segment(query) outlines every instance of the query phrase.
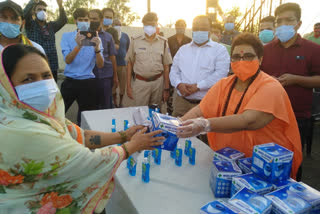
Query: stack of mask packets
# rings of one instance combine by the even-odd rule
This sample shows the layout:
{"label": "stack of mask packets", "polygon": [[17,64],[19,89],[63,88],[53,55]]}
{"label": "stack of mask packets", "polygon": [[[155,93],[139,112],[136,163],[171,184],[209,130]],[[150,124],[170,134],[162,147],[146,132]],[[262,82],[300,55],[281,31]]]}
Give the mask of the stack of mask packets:
{"label": "stack of mask packets", "polygon": [[252,157],[248,157],[250,158],[242,158],[237,161],[239,168],[242,170],[243,174],[247,174],[252,172],[251,169],[252,161]]}
{"label": "stack of mask packets", "polygon": [[241,211],[235,207],[221,200],[217,200],[208,203],[200,209],[200,214],[237,214],[241,213]]}
{"label": "stack of mask packets", "polygon": [[233,177],[241,175],[241,169],[237,166],[235,162],[227,161],[213,161],[213,164],[211,168],[210,181],[210,186],[212,191],[216,198],[225,198],[230,197],[231,189],[231,182]]}

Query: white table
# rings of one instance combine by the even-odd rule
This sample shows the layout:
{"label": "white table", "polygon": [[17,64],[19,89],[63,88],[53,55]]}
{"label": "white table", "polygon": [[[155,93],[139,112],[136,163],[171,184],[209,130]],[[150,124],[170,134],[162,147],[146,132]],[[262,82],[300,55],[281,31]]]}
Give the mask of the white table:
{"label": "white table", "polygon": [[[200,212],[200,208],[208,202],[215,199],[210,189],[209,184],[210,167],[212,163],[213,153],[209,147],[196,138],[192,138],[193,147],[196,147],[196,165],[193,166],[189,164],[188,159],[184,154],[183,159],[183,165],[180,167],[176,166],[168,151],[163,151],[161,165],[154,164],[153,157],[150,172],[150,182],[146,183],[142,182],[141,175],[141,164],[144,154],[140,154],[138,160],[136,177],[130,176],[126,167],[127,161],[124,161],[120,166],[115,175],[116,188],[106,209],[107,213],[116,214],[175,214],[186,213],[194,214]],[[117,131],[123,130],[123,120],[126,119],[132,124],[132,110],[135,108],[124,108],[120,109],[116,109],[82,112],[82,128],[100,131],[110,132],[112,118],[116,118]],[[182,139],[179,141],[184,149],[184,140]],[[147,113],[147,107],[142,107]]]}

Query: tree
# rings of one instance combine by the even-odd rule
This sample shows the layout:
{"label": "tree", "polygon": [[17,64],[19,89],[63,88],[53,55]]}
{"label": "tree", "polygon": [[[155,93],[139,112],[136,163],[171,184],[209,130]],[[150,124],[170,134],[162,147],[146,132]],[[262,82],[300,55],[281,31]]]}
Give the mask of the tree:
{"label": "tree", "polygon": [[240,12],[240,7],[238,6],[233,6],[231,10],[227,10],[225,14],[224,13],[225,17],[226,17],[230,15],[234,16],[236,21],[237,22],[239,18],[243,15],[241,11]]}
{"label": "tree", "polygon": [[135,12],[131,12],[131,8],[126,5],[129,1],[130,0],[109,0],[106,5],[108,8],[112,8],[114,10],[115,14],[115,18],[118,18],[121,22],[123,26],[127,26],[131,24],[135,21],[140,19],[140,17]]}
{"label": "tree", "polygon": [[96,0],[65,0],[64,3],[64,8],[66,12],[68,19],[68,23],[74,23],[73,16],[73,12],[78,8],[88,8],[88,9],[92,8],[93,4],[94,6],[96,2]]}

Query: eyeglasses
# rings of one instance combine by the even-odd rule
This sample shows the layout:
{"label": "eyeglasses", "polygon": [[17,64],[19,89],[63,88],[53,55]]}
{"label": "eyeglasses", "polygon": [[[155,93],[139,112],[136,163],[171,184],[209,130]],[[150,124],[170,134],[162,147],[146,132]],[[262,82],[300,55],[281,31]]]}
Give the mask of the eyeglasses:
{"label": "eyeglasses", "polygon": [[288,18],[277,18],[275,21],[276,25],[281,25],[283,23],[288,24],[286,23],[291,23],[297,20],[295,19],[297,18],[290,17],[286,17]]}
{"label": "eyeglasses", "polygon": [[240,54],[234,54],[231,56],[231,60],[232,62],[236,62],[241,60],[246,61],[250,61],[255,60],[253,59],[257,56],[251,53],[244,53],[242,57]]}

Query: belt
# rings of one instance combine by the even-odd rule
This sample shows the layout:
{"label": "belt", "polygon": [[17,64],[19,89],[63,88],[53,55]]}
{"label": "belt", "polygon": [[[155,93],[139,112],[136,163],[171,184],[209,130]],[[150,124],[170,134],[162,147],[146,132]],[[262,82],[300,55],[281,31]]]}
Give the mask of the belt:
{"label": "belt", "polygon": [[162,76],[162,72],[161,74],[159,74],[155,76],[148,78],[146,78],[137,74],[135,74],[135,77],[140,80],[148,82],[154,81],[161,77]]}
{"label": "belt", "polygon": [[187,98],[183,97],[182,96],[183,99],[192,104],[198,104],[202,101],[200,100],[186,99]]}

